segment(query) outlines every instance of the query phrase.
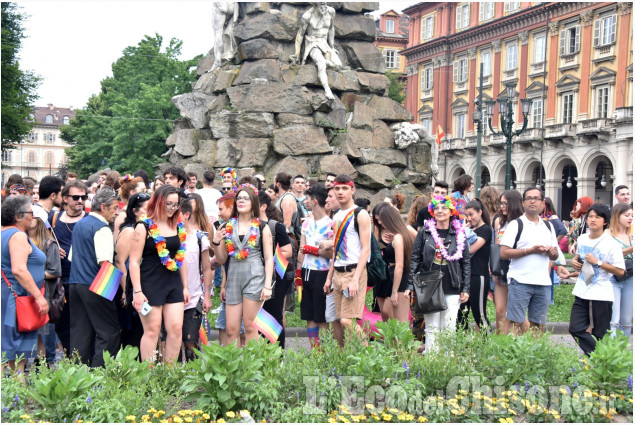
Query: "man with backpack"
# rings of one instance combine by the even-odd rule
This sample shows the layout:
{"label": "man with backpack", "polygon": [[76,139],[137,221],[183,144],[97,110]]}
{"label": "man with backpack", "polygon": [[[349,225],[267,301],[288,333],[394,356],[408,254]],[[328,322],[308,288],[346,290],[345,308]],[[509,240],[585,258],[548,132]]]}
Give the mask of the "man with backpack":
{"label": "man with backpack", "polygon": [[509,223],[501,241],[501,248],[500,255],[502,259],[512,259],[507,275],[509,286],[507,313],[506,317],[512,325],[512,332],[516,335],[524,321],[527,311],[530,327],[544,331],[547,319],[547,314],[551,299],[551,280],[549,274],[549,260],[554,261],[558,258],[558,243],[554,229],[549,222],[540,219],[544,196],[541,190],[536,188],[528,188],[523,194],[523,205],[525,214],[516,220]]}
{"label": "man with backpack", "polygon": [[[347,328],[361,334],[361,330],[356,321],[362,317],[365,300],[367,283],[367,264],[370,257],[371,244],[370,217],[366,211],[357,207],[354,202],[353,196],[355,192],[354,182],[350,176],[342,174],[336,177],[334,185],[335,193],[341,209],[333,218],[335,239],[334,253],[324,287],[325,294],[333,290],[337,318],[343,328]],[[341,348],[345,342],[342,335],[338,340]]]}
{"label": "man with backpack", "polygon": [[[282,172],[277,174],[274,179],[274,190],[278,195],[278,200],[275,205],[282,215],[283,223],[286,228],[289,235],[293,237],[294,251],[293,259],[297,258],[298,247],[301,236],[302,222],[304,215],[300,204],[291,190],[291,185],[292,175]],[[286,311],[294,312],[295,306],[294,288],[291,286],[290,291],[287,295]]]}

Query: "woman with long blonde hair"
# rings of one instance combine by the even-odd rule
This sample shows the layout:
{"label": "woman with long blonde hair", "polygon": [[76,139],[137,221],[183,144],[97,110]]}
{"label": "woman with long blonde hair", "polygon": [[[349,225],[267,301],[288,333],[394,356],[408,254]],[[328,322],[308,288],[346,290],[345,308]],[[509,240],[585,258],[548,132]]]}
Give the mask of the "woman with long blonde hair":
{"label": "woman with long blonde hair", "polygon": [[[611,217],[609,229],[614,239],[620,244],[626,265],[626,275],[618,281],[615,276],[611,279],[614,293],[614,301],[612,306],[611,331],[619,330],[621,331],[628,336],[632,333],[633,309],[633,271],[632,267],[633,253],[633,229],[632,225],[633,217],[633,209],[632,204],[615,204],[611,211]],[[630,261],[630,269],[628,266]]]}

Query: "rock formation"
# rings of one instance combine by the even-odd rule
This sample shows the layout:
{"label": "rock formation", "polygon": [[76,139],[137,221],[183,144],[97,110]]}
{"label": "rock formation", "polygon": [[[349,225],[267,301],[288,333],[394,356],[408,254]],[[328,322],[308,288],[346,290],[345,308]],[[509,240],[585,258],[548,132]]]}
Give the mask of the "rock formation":
{"label": "rock formation", "polygon": [[407,146],[397,145],[390,125],[414,119],[404,107],[387,96],[389,84],[381,51],[371,43],[375,38],[374,18],[364,13],[377,9],[378,2],[333,2],[328,4],[335,9],[335,46],[345,70],[327,69],[328,84],[334,95],[334,99],[328,99],[318,76],[316,65],[309,60],[305,65],[292,64],[291,56],[295,54],[295,40],[303,14],[311,7],[311,3],[240,2],[240,15],[234,27],[234,35],[238,46],[236,58],[214,69],[213,51],[199,62],[196,81],[191,92],[172,98],[182,117],[174,122],[174,133],[165,141],[169,149],[164,156],[172,163],[200,174],[206,170],[227,167],[244,168],[264,174],[269,182],[278,171],[317,177],[323,181],[327,172],[348,173],[355,177],[362,195],[372,197],[383,188],[404,192],[410,200],[413,193],[429,184],[432,174],[430,164],[430,144],[423,140]]}

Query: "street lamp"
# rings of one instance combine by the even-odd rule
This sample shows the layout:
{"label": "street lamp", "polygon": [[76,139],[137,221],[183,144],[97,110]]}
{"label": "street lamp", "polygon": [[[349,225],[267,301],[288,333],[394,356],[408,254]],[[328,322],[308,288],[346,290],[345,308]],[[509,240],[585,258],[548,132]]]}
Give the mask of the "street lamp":
{"label": "street lamp", "polygon": [[488,123],[490,130],[494,135],[498,135],[503,134],[506,138],[506,172],[505,189],[509,190],[511,186],[511,144],[513,136],[518,136],[526,130],[527,124],[527,117],[531,109],[532,99],[520,99],[523,116],[523,125],[521,129],[516,131],[513,130],[514,120],[513,99],[515,95],[515,83],[506,83],[506,91],[507,97],[498,99],[501,132],[495,132],[492,127],[491,118],[494,113],[494,101],[486,101],[486,109],[488,116]]}
{"label": "street lamp", "polygon": [[476,180],[475,184],[476,196],[480,198],[481,184],[481,155],[482,133],[482,124],[483,112],[482,108],[483,104],[482,94],[483,90],[483,63],[480,64],[479,91],[479,96],[474,100],[475,108],[472,115],[473,123],[476,124],[477,130],[477,141],[476,164]]}

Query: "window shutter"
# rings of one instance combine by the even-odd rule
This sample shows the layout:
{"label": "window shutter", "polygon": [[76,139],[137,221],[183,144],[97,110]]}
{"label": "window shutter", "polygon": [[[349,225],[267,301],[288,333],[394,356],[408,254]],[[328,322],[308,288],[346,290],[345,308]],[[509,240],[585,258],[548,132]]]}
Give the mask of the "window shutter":
{"label": "window shutter", "polygon": [[395,68],[400,68],[401,60],[401,56],[397,53],[395,53]]}
{"label": "window shutter", "polygon": [[457,61],[453,61],[453,82],[458,82],[458,74],[459,62]]}
{"label": "window shutter", "polygon": [[611,16],[611,20],[610,37],[610,43],[614,43],[616,38],[616,30],[617,14],[616,16],[615,14]]}
{"label": "window shutter", "polygon": [[479,8],[479,21],[484,21],[485,19],[485,8],[487,5],[487,3],[485,2],[481,2]]}
{"label": "window shutter", "polygon": [[560,33],[560,56],[564,56],[566,51],[565,52],[566,46],[566,30],[562,30]]}
{"label": "window shutter", "polygon": [[461,28],[462,18],[461,19],[462,11],[462,7],[457,7],[456,10],[456,26],[455,24],[456,29],[460,29]]}
{"label": "window shutter", "polygon": [[581,29],[579,25],[575,27],[575,53],[579,52],[580,50],[580,39]]}
{"label": "window shutter", "polygon": [[598,19],[594,21],[594,39],[593,46],[596,47],[600,45],[600,35],[601,19]]}
{"label": "window shutter", "polygon": [[509,12],[510,8],[510,2],[504,2],[504,12]]}
{"label": "window shutter", "polygon": [[469,27],[470,21],[470,14],[471,10],[469,2],[462,7],[464,8],[463,13],[463,28],[465,28]]}
{"label": "window shutter", "polygon": [[429,18],[428,19],[428,26],[427,30],[428,34],[428,38],[432,38],[433,37],[434,21],[434,16]]}

